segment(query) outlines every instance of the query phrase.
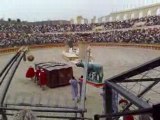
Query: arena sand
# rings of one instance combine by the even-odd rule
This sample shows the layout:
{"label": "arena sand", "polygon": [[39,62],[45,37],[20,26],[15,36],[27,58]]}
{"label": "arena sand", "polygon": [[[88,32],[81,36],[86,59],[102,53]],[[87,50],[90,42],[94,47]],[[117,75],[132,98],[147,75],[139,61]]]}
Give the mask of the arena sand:
{"label": "arena sand", "polygon": [[[13,79],[6,97],[7,98],[5,102],[12,103],[17,103],[22,102],[34,104],[58,105],[64,106],[68,105],[69,106],[74,106],[74,104],[71,97],[71,91],[70,86],[61,87],[53,89],[48,88],[44,91],[32,81],[28,79],[25,78],[25,75],[26,71],[30,65],[34,66],[34,63],[40,62],[55,61],[65,63],[67,63],[73,66],[74,71],[74,75],[77,79],[83,74],[83,70],[82,68],[78,68],[74,65],[71,63],[69,63],[63,59],[62,54],[63,48],[52,48],[48,49],[45,49],[33,50],[28,53],[34,55],[35,59],[33,62],[26,62],[22,61]],[[160,56],[160,51],[156,50],[147,49],[135,48],[111,47],[91,47],[91,51],[95,62],[103,65],[104,73],[104,79],[106,79],[111,77],[122,72],[137,66],[143,63],[153,59]],[[101,89],[93,87],[94,86],[87,85],[87,98],[86,103],[87,113],[85,113],[86,118],[87,117],[93,117],[94,114],[101,114],[102,112],[102,99],[100,95],[100,94]],[[1,55],[0,58],[0,66],[3,66],[13,55],[14,54],[9,54],[7,55]]]}

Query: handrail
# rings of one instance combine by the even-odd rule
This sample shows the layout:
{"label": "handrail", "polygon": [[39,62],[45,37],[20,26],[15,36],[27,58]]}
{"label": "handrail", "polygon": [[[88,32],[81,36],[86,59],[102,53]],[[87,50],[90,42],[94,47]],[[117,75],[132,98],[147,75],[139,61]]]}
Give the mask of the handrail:
{"label": "handrail", "polygon": [[19,54],[20,53],[18,53],[16,53],[8,62],[1,71],[0,74],[0,78],[9,66],[15,59],[15,57],[16,59]]}
{"label": "handrail", "polygon": [[137,110],[135,110],[123,112],[113,113],[104,115],[100,115],[98,114],[94,115],[94,120],[100,120],[100,118],[107,118],[118,117],[128,115],[134,115],[147,114],[151,113],[153,108],[151,107],[152,108],[148,108]]}
{"label": "handrail", "polygon": [[7,70],[4,75],[2,79],[0,81],[0,86],[1,86],[5,78],[9,72],[9,71],[13,65],[16,61],[19,56],[19,54],[17,54],[17,55],[6,68]]}
{"label": "handrail", "polygon": [[[34,107],[30,107],[29,110],[36,112],[49,112],[47,113],[52,112],[58,113],[56,112],[63,113],[65,112],[66,113],[79,113],[86,112],[86,110],[78,109],[64,109],[50,108],[42,108]],[[10,110],[14,111],[18,111],[24,109],[20,106],[15,106],[13,107],[0,107],[0,111],[2,109],[3,110],[10,111]]]}
{"label": "handrail", "polygon": [[[61,116],[50,116],[40,115],[35,116],[38,118],[52,118],[61,119],[65,119],[69,120],[67,119],[72,120],[94,120],[92,118],[78,117],[69,117],[65,116],[67,117]],[[11,116],[15,115],[11,113],[6,113],[6,115]]]}
{"label": "handrail", "polygon": [[123,116],[128,115],[140,115],[147,114],[152,116],[153,118],[153,120],[159,120],[160,118],[159,112],[160,110],[160,104],[156,104],[156,105],[151,106],[153,107],[137,110],[127,111],[123,112],[113,113],[104,115],[100,115],[98,114],[94,115],[94,120],[100,120],[100,118],[110,118]]}
{"label": "handrail", "polygon": [[10,76],[8,78],[6,83],[4,87],[1,91],[0,102],[0,106],[3,106],[3,103],[7,92],[13,77],[21,61],[25,54],[25,52],[21,53],[21,54],[17,59],[14,65],[13,64],[13,69],[10,70],[12,70]]}

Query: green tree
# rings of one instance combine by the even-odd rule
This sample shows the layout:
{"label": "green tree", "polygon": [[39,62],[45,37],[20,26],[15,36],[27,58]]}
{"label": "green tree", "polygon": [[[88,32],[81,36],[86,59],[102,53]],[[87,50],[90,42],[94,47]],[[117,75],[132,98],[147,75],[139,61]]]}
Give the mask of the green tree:
{"label": "green tree", "polygon": [[19,19],[17,19],[17,23],[20,23],[22,21]]}
{"label": "green tree", "polygon": [[8,22],[11,22],[11,18],[8,18]]}

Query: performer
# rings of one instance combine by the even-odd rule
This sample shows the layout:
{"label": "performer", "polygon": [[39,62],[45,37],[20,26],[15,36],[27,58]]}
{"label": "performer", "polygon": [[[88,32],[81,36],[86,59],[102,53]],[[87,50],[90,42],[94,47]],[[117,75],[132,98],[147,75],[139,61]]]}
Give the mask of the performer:
{"label": "performer", "polygon": [[41,68],[39,76],[40,80],[39,79],[40,85],[41,88],[42,86],[42,90],[45,90],[45,87],[47,83],[47,79],[46,72],[42,69]]}
{"label": "performer", "polygon": [[[119,102],[119,104],[123,111],[125,109],[128,104],[128,101],[124,99],[121,99]],[[127,116],[123,116],[123,120],[134,120],[134,117],[131,115],[125,115]],[[121,117],[121,119],[122,119],[122,118]]]}
{"label": "performer", "polygon": [[26,78],[31,78],[29,79],[34,80],[35,74],[34,68],[31,66],[30,66],[26,73]]}
{"label": "performer", "polygon": [[36,76],[36,80],[37,84],[39,84],[40,74],[40,68],[37,67],[35,75]]}
{"label": "performer", "polygon": [[72,98],[73,100],[77,100],[78,94],[78,81],[74,78],[76,77],[72,77],[70,81],[69,82],[71,85]]}
{"label": "performer", "polygon": [[81,99],[82,91],[83,79],[83,75],[80,76],[82,77],[80,77],[78,82],[79,84],[79,95],[81,96],[79,96]]}

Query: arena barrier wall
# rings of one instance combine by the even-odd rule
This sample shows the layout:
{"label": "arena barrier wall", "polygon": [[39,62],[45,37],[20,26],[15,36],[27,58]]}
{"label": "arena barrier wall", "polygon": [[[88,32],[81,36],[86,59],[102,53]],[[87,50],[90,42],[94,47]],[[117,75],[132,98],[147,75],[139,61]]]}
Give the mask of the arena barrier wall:
{"label": "arena barrier wall", "polygon": [[135,44],[121,43],[91,43],[91,46],[106,46],[113,47],[111,46],[115,47],[119,47],[117,46],[122,47],[129,47],[142,48],[149,49],[160,50],[160,44]]}
{"label": "arena barrier wall", "polygon": [[[60,44],[50,44],[40,45],[36,45],[28,46],[29,50],[36,49],[48,48],[59,47],[64,47],[64,44],[58,43]],[[9,47],[11,48],[1,48],[0,51],[0,55],[3,54],[12,53],[18,51],[18,49],[21,47],[11,47],[13,48]]]}
{"label": "arena barrier wall", "polygon": [[[140,48],[151,49],[156,50],[160,50],[160,44],[136,44],[120,43],[107,43],[103,42],[105,43],[90,43],[91,46],[99,46],[114,47],[129,47]],[[51,44],[39,45],[35,45],[29,46],[28,45],[29,49],[33,50],[32,49],[36,50],[35,49],[49,48],[58,47],[63,47],[66,45],[62,43],[57,43],[55,44]],[[11,48],[1,48],[0,51],[0,55],[3,54],[12,53],[18,51],[18,49],[21,47],[13,47]]]}

